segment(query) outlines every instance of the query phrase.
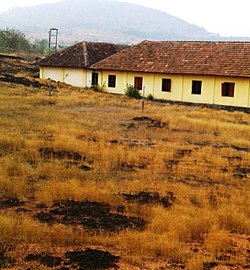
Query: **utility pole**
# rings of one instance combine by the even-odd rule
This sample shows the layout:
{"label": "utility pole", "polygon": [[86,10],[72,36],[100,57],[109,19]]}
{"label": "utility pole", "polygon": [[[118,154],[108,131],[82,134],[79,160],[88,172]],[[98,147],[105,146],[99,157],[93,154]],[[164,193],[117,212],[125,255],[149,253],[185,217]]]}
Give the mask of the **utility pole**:
{"label": "utility pole", "polygon": [[145,95],[145,86],[143,86],[143,91],[142,104],[141,103],[142,107],[142,114],[144,111],[145,102],[144,104]]}
{"label": "utility pole", "polygon": [[57,50],[58,42],[58,29],[56,28],[50,28],[49,35],[49,50],[51,50],[52,49],[56,51]]}

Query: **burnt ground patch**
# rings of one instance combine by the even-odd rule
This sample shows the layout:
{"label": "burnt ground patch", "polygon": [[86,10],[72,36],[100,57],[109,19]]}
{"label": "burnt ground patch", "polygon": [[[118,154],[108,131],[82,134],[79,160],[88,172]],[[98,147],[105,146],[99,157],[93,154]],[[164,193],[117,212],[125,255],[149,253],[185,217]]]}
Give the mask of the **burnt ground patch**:
{"label": "burnt ground patch", "polygon": [[99,270],[111,268],[111,267],[117,269],[119,267],[115,264],[119,261],[120,257],[112,255],[108,251],[104,251],[92,249],[85,249],[87,250],[74,251],[65,253],[65,257],[69,259],[69,262],[68,262],[71,266],[75,264],[78,269],[91,270],[95,270],[99,269]]}
{"label": "burnt ground patch", "polygon": [[6,208],[19,207],[25,204],[25,203],[16,198],[7,198],[0,200],[0,208]]}
{"label": "burnt ground patch", "polygon": [[216,262],[207,262],[203,263],[203,269],[206,270],[210,270],[216,267],[217,265],[218,267],[218,263]]}
{"label": "burnt ground patch", "polygon": [[39,149],[40,156],[44,159],[42,160],[47,160],[52,158],[55,159],[60,159],[58,160],[64,159],[68,159],[72,160],[79,161],[85,158],[80,153],[68,150],[56,150],[52,148],[47,147],[43,147]]}
{"label": "burnt ground patch", "polygon": [[28,74],[33,77],[35,76],[38,77],[39,70],[38,67],[29,61],[21,57],[16,55],[0,54],[0,65],[1,73],[8,74],[16,74],[20,72]]}
{"label": "burnt ground patch", "polygon": [[56,257],[45,254],[30,254],[25,257],[26,262],[27,261],[36,261],[43,265],[51,268],[55,267],[60,266],[63,260],[59,257]]}
{"label": "burnt ground patch", "polygon": [[126,172],[134,172],[138,170],[139,169],[146,169],[148,167],[149,163],[144,162],[134,163],[129,163],[125,161],[123,162],[117,162],[115,166],[116,171],[117,170],[120,170]]}
{"label": "burnt ground patch", "polygon": [[250,175],[250,168],[242,167],[240,165],[236,167],[234,171],[234,177],[239,178],[241,179],[249,177],[247,176]]}
{"label": "burnt ground patch", "polygon": [[40,83],[34,80],[29,79],[24,77],[16,77],[15,75],[9,74],[1,74],[0,79],[0,81],[5,82],[13,83],[26,86],[27,87],[32,87],[39,88],[46,85]]}
{"label": "burnt ground patch", "polygon": [[166,165],[168,171],[171,172],[173,169],[173,167],[178,165],[182,159],[183,159],[187,156],[189,156],[192,152],[192,150],[190,149],[178,149],[174,155],[173,159],[172,159],[165,161]]}
{"label": "burnt ground patch", "polygon": [[38,151],[40,155],[41,158],[45,161],[52,159],[62,160],[66,160],[66,168],[68,168],[72,166],[76,166],[81,170],[85,171],[89,171],[93,169],[91,166],[93,164],[93,160],[77,152],[69,150],[57,150],[52,148],[46,147],[41,147]]}
{"label": "burnt ground patch", "polygon": [[110,205],[97,202],[82,201],[80,202],[72,200],[67,200],[65,201],[59,201],[54,203],[52,207],[40,212],[35,216],[39,221],[45,223],[50,224],[60,223],[66,225],[81,225],[84,229],[95,230],[104,230],[110,232],[116,232],[125,229],[131,229],[140,230],[144,229],[146,223],[143,219],[136,217],[132,217],[119,214],[111,212],[111,207]]}
{"label": "burnt ground patch", "polygon": [[159,196],[161,195],[157,192],[147,192],[141,191],[141,192],[134,194],[130,194],[124,193],[120,194],[126,201],[130,202],[134,202],[142,204],[160,204],[164,207],[167,208],[172,206],[175,202],[176,198],[173,192],[166,192],[168,193],[164,196]]}
{"label": "burnt ground patch", "polygon": [[109,141],[110,144],[113,145],[128,145],[130,147],[147,147],[154,148],[156,145],[155,141],[150,138],[129,138],[125,137],[120,139],[119,140],[115,139]]}

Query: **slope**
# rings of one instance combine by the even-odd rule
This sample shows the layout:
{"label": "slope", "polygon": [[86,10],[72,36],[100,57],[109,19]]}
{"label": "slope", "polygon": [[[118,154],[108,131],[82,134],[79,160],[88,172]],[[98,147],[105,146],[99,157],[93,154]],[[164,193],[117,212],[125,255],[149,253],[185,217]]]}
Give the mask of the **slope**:
{"label": "slope", "polygon": [[31,35],[42,34],[47,33],[50,27],[58,27],[64,39],[72,40],[86,38],[95,41],[117,41],[129,42],[138,41],[144,39],[169,40],[209,40],[216,37],[204,29],[186,22],[176,17],[160,11],[132,4],[107,0],[98,0],[94,1],[88,0],[64,0],[64,1],[56,3],[24,8],[16,8],[4,13],[0,14],[0,27],[13,27],[18,28]]}

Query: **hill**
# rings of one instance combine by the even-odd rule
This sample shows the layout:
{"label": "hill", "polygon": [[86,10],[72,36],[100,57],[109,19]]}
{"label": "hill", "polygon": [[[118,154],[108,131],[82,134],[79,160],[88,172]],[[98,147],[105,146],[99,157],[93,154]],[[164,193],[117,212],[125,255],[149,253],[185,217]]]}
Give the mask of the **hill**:
{"label": "hill", "polygon": [[16,8],[4,13],[0,14],[0,27],[14,27],[23,31],[32,38],[47,38],[49,29],[52,27],[60,28],[60,42],[71,43],[77,40],[106,41],[106,42],[133,43],[144,39],[165,40],[216,40],[222,38],[206,31],[206,30],[195,25],[190,24],[172,15],[157,10],[123,2],[118,2],[110,0],[65,0],[61,2],[31,7],[20,8]]}

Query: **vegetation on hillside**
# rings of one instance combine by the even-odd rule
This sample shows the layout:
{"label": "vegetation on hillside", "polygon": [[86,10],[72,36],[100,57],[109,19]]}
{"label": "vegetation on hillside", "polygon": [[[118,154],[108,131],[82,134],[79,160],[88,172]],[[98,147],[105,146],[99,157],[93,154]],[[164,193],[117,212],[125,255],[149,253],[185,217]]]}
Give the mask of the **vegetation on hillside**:
{"label": "vegetation on hillside", "polygon": [[8,29],[0,30],[0,51],[3,52],[32,52],[43,53],[47,51],[48,49],[48,41],[46,40],[36,40],[35,42],[31,43],[20,30],[10,29],[6,28]]}
{"label": "vegetation on hillside", "polygon": [[120,1],[100,0],[64,0],[57,3],[52,3],[24,8],[16,8],[0,15],[0,20],[9,23],[9,25],[20,25],[23,31],[30,31],[38,35],[42,32],[42,35],[46,34],[52,26],[60,28],[60,40],[70,44],[74,40],[81,40],[102,41],[118,43],[136,43],[142,40],[148,39],[161,40],[217,40],[222,38],[208,32],[203,28],[196,26],[164,12]]}

